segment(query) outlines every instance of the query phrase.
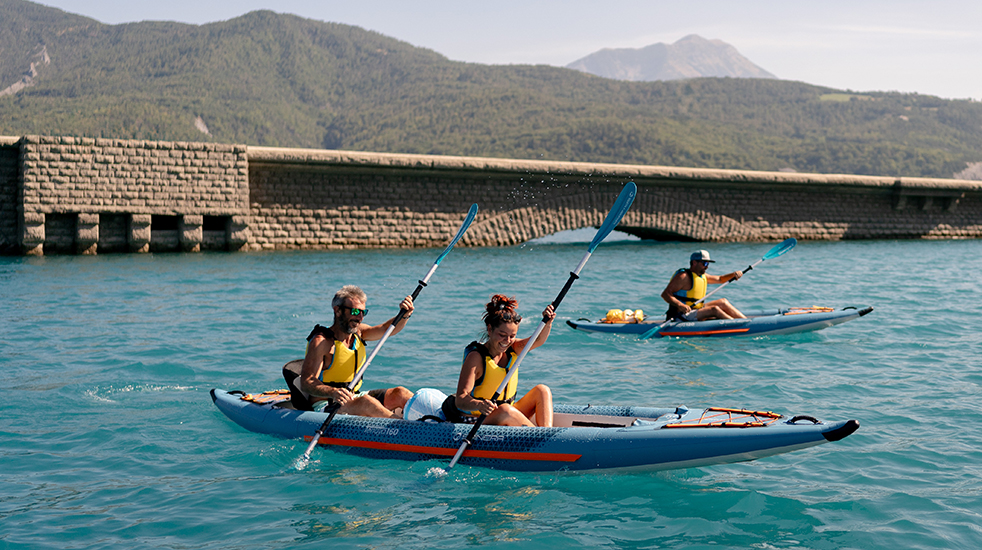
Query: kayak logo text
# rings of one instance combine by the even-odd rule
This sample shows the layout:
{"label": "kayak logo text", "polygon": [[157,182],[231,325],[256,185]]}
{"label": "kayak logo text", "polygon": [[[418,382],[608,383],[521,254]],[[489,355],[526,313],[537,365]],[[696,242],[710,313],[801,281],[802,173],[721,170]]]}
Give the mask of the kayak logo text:
{"label": "kayak logo text", "polygon": [[[474,441],[493,442],[504,442],[504,435],[489,435],[479,434],[474,437]],[[467,435],[461,432],[453,434],[452,439],[454,441],[462,441]]]}
{"label": "kayak logo text", "polygon": [[366,433],[371,433],[377,436],[395,436],[399,434],[399,429],[382,426],[370,426],[365,428]]}

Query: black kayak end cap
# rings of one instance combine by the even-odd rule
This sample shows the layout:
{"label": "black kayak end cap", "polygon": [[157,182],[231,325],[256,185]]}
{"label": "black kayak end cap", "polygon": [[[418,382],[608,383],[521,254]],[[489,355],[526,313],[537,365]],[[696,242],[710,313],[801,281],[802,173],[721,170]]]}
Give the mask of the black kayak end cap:
{"label": "black kayak end cap", "polygon": [[823,433],[824,438],[828,441],[832,442],[841,440],[850,435],[859,429],[860,423],[856,420],[848,420],[844,425],[836,429]]}
{"label": "black kayak end cap", "polygon": [[217,398],[216,393],[216,388],[215,390],[214,388],[210,390],[210,394],[213,401],[214,402],[215,402]]}
{"label": "black kayak end cap", "polygon": [[870,306],[859,311],[859,316],[861,317],[873,311],[874,307]]}
{"label": "black kayak end cap", "polygon": [[566,324],[569,326],[574,329],[577,329],[577,325],[571,321],[567,319]]}

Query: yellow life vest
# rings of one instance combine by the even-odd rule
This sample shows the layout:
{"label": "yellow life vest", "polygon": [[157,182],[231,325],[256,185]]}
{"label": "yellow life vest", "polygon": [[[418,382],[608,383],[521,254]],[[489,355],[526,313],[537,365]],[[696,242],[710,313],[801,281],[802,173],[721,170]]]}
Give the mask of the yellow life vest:
{"label": "yellow life vest", "polygon": [[[519,354],[511,347],[506,350],[507,364],[504,368],[497,364],[485,345],[474,341],[465,348],[464,358],[473,351],[478,351],[484,360],[484,373],[475,383],[470,395],[477,399],[486,399],[490,400],[516,361]],[[516,397],[518,377],[516,372],[509,382],[503,394],[496,402],[497,404],[512,403]],[[475,416],[481,415],[478,411],[462,411],[463,413]]]}
{"label": "yellow life vest", "polygon": [[[330,329],[318,325],[308,338],[309,342],[317,333],[329,340],[333,340],[334,346],[334,352],[331,364],[326,367],[322,367],[319,378],[325,384],[333,387],[344,388],[352,381],[356,372],[365,362],[367,358],[365,343],[358,335],[354,335],[354,349],[349,348],[345,343],[336,339]],[[360,379],[358,384],[350,391],[357,392],[364,381]]]}
{"label": "yellow life vest", "polygon": [[707,282],[705,275],[698,275],[694,273],[689,269],[682,268],[677,271],[676,275],[683,272],[689,273],[692,283],[692,288],[688,290],[681,290],[674,293],[674,296],[688,305],[696,309],[700,308],[705,304],[701,302],[699,304],[694,303],[706,296]]}

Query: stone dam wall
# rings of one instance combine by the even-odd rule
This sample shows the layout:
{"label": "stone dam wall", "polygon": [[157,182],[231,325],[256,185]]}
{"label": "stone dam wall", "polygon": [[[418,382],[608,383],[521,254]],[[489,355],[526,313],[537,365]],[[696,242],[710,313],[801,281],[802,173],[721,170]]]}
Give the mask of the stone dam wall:
{"label": "stone dam wall", "polygon": [[705,242],[800,240],[955,238],[982,238],[982,182],[946,179],[783,173],[541,161],[274,148],[198,143],[40,136],[0,137],[0,253],[35,255],[56,253],[85,254],[116,252],[440,247],[452,237],[472,203],[479,203],[479,215],[461,243],[466,246],[509,246],[559,231],[599,225],[625,182],[636,181],[639,195],[617,229],[643,238]]}

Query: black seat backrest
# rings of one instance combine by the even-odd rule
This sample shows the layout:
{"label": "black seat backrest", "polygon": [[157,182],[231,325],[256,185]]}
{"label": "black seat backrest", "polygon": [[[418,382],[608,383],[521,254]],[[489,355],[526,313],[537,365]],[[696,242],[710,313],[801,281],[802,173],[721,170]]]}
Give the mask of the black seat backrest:
{"label": "black seat backrest", "polygon": [[304,360],[300,359],[291,361],[285,364],[282,369],[282,373],[291,395],[291,402],[295,409],[303,411],[312,411],[312,405],[308,399],[304,396],[300,388],[301,384],[300,377],[303,361]]}

